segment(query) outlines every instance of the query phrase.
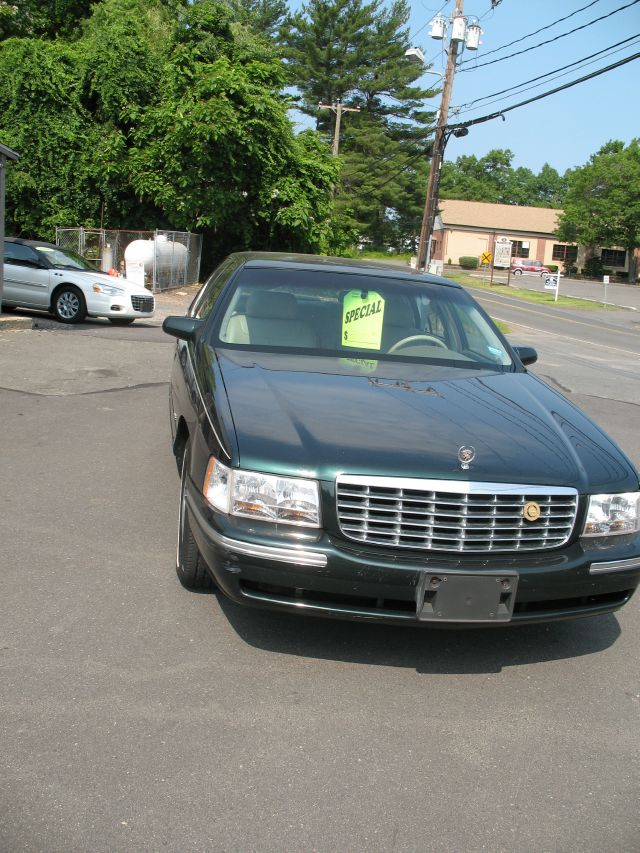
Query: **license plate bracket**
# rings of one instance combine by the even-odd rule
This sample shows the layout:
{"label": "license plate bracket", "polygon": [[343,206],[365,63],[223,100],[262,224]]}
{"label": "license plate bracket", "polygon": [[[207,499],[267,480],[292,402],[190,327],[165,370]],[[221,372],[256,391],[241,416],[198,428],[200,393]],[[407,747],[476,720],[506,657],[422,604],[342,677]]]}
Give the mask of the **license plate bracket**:
{"label": "license plate bracket", "polygon": [[494,623],[508,622],[512,618],[518,583],[518,574],[513,572],[499,573],[467,573],[447,571],[428,571],[422,573],[416,590],[416,612],[418,620],[435,622]]}

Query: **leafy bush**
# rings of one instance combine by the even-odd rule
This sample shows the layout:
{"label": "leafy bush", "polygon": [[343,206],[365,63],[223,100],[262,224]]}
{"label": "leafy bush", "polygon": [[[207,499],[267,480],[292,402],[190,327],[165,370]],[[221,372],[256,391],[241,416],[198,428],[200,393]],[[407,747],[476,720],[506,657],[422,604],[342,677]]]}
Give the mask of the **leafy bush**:
{"label": "leafy bush", "polygon": [[558,269],[558,265],[554,264],[550,264],[546,265],[550,272],[555,273],[557,273]]}
{"label": "leafy bush", "polygon": [[585,264],[582,271],[584,275],[595,278],[601,278],[604,274],[602,262],[600,257],[594,256],[588,259]]}
{"label": "leafy bush", "polygon": [[466,269],[478,269],[478,258],[471,256],[463,256],[459,258],[459,264],[461,268]]}

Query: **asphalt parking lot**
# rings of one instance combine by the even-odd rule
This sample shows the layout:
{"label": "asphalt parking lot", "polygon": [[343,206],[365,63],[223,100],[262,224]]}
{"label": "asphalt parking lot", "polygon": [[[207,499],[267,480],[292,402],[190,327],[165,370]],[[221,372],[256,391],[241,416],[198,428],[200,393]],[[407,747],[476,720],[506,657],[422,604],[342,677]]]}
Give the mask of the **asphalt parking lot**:
{"label": "asphalt parking lot", "polygon": [[[120,330],[98,321],[67,330],[43,318],[38,329],[0,332],[0,371],[2,596],[0,606],[0,849],[4,851],[542,851],[629,851],[639,849],[640,598],[614,616],[500,631],[433,631],[336,622],[245,610],[214,595],[188,593],[180,587],[174,572],[178,479],[169,447],[167,387],[173,345],[157,328],[164,314],[183,310],[193,294],[163,296],[155,320]],[[509,321],[520,341],[535,340],[542,357],[535,369],[565,390],[617,438],[637,465],[640,388],[636,346],[613,329],[610,342],[581,348],[528,314],[526,323],[515,312]],[[605,323],[598,315],[579,322]]]}

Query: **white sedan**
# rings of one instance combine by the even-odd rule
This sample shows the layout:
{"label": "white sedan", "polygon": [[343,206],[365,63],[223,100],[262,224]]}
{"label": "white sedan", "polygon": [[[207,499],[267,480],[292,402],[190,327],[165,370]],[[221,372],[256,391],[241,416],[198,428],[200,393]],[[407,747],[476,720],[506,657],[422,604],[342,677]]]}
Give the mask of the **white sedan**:
{"label": "white sedan", "polygon": [[152,317],[155,307],[154,297],[146,288],[119,277],[113,277],[97,269],[77,254],[50,243],[16,238],[4,238],[4,283],[2,299],[3,310],[21,307],[50,311],[62,323],[79,323],[87,317],[106,317],[114,324],[125,325],[133,323],[135,319]]}

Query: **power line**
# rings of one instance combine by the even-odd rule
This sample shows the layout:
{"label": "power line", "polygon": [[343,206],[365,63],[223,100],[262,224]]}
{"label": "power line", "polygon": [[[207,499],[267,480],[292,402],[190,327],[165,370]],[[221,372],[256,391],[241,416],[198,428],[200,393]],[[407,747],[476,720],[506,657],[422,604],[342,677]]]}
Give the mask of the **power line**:
{"label": "power line", "polygon": [[[457,128],[465,128],[501,117],[506,113],[572,87],[580,83],[585,82],[623,65],[640,58],[640,51],[624,59],[547,92],[531,98],[497,112],[461,123],[446,126],[447,134],[453,133]],[[370,195],[377,196],[382,188],[405,170],[426,152],[420,152],[407,160],[404,165],[389,176]]]}
{"label": "power line", "polygon": [[452,132],[459,128],[465,128],[497,118],[504,117],[504,113],[510,112],[523,106],[542,99],[554,94],[572,87],[580,83],[587,81],[640,58],[640,51],[617,62],[570,82],[549,91],[490,114],[474,119],[452,125],[448,125],[447,130]]}
{"label": "power line", "polygon": [[[601,1],[602,0],[594,0],[586,5],[563,17],[520,38],[494,49],[483,54],[485,57],[505,49],[521,42],[539,33],[549,29],[565,21]],[[474,61],[473,59],[462,61],[461,65]]]}
{"label": "power line", "polygon": [[[609,46],[602,50],[584,57],[583,58],[558,68],[497,92],[482,96],[471,101],[461,104],[456,112],[467,112],[473,109],[475,104],[492,99],[504,94],[521,89],[531,83],[544,80],[547,78],[553,78],[555,74],[562,76],[560,73],[576,66],[591,64],[599,57],[610,52],[615,53],[615,48],[623,49],[622,46],[634,41],[640,37],[640,32],[636,34],[624,40]],[[532,86],[529,88],[537,88],[537,86]],[[538,83],[538,86],[543,85],[543,83]]]}
{"label": "power line", "polygon": [[468,72],[506,60],[523,54],[536,49],[544,45],[549,44],[588,27],[612,16],[637,4],[640,0],[632,0],[629,3],[612,11],[608,14],[600,17],[560,35],[519,51],[512,53],[507,56],[474,65],[472,68],[460,68],[461,72]]}

